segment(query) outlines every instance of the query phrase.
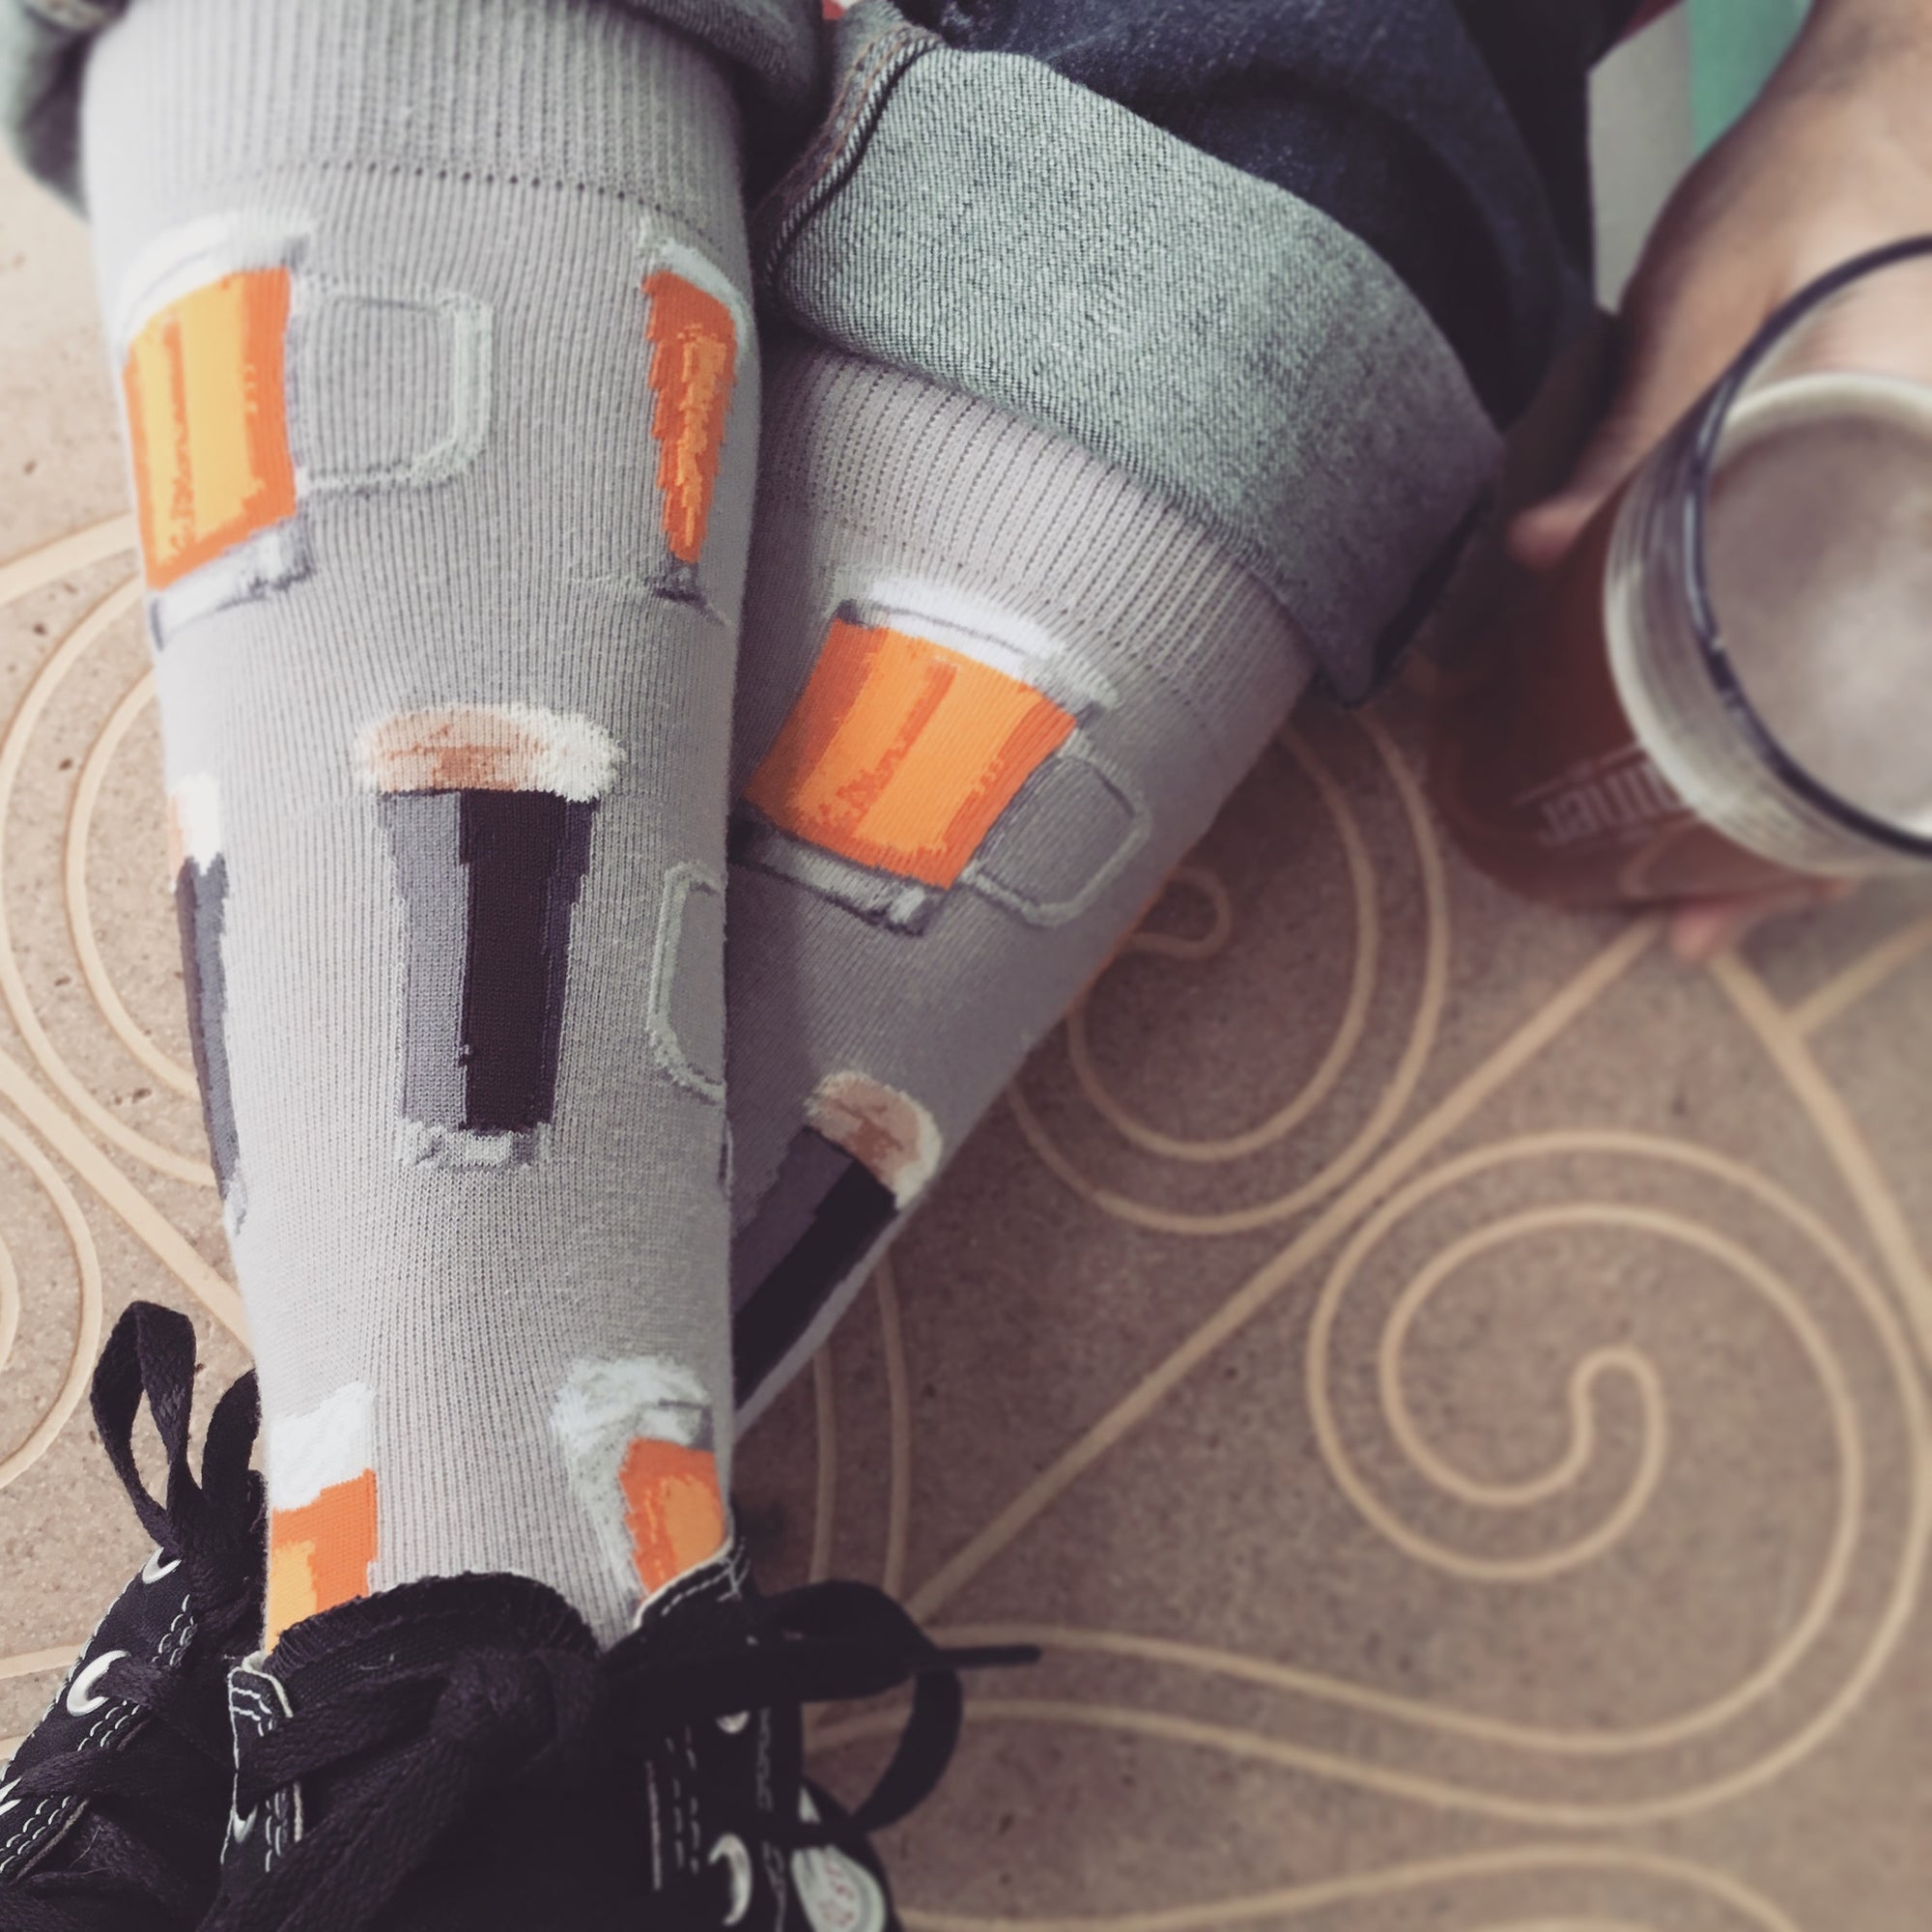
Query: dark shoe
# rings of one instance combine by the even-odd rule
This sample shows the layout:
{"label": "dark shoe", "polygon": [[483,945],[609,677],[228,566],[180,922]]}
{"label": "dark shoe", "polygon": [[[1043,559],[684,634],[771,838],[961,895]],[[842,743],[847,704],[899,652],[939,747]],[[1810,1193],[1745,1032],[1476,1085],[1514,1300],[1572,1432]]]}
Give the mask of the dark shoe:
{"label": "dark shoe", "polygon": [[[253,1376],[242,1377],[223,1397],[211,1418],[198,1485],[188,1467],[187,1441],[195,1368],[194,1330],[184,1315],[137,1302],[116,1322],[92,1383],[99,1435],[156,1550],[99,1624],[46,1714],[0,1776],[0,1932],[173,1932],[195,1924],[213,1897],[232,1776],[225,1684],[229,1665],[260,1638],[265,1517],[260,1482],[247,1466],[259,1418]],[[130,1430],[145,1394],[168,1461],[165,1501],[148,1495],[132,1458]]]}
{"label": "dark shoe", "polygon": [[[747,1932],[897,1932],[888,1887],[867,1833],[911,1810],[938,1781],[958,1734],[960,1667],[1029,1660],[1024,1651],[942,1652],[880,1591],[829,1582],[765,1601],[753,1592],[736,1548],[649,1605],[637,1631],[602,1655],[577,1613],[548,1587],[511,1575],[425,1579],[334,1608],[290,1629],[271,1654],[237,1666],[231,1680],[239,1775],[218,1902],[202,1932],[663,1932],[743,1926]],[[870,1800],[849,1815],[803,1776],[802,1703],[882,1693],[912,1683],[912,1711],[896,1753]]]}

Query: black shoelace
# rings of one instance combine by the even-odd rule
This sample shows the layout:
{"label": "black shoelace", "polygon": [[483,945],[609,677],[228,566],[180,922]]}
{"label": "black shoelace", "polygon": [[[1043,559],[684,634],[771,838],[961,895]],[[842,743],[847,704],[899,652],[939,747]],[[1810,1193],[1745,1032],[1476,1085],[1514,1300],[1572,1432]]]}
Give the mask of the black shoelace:
{"label": "black shoelace", "polygon": [[[245,1375],[228,1389],[210,1419],[199,1483],[189,1467],[187,1446],[195,1363],[193,1325],[180,1313],[138,1302],[122,1315],[104,1349],[92,1385],[93,1409],[100,1438],[144,1527],[178,1572],[192,1605],[195,1630],[179,1667],[118,1657],[95,1682],[95,1692],[134,1705],[143,1718],[118,1748],[72,1752],[18,1775],[11,1795],[21,1800],[76,1797],[89,1801],[93,1815],[85,1863],[52,1857],[0,1891],[0,1917],[9,1932],[153,1931],[193,1924],[212,1898],[219,1822],[226,1814],[233,1753],[222,1689],[226,1656],[250,1634],[260,1610],[256,1588],[263,1560],[264,1507],[260,1482],[247,1465],[260,1416],[254,1378]],[[168,1462],[165,1494],[158,1502],[144,1488],[131,1449],[132,1426],[145,1394]]]}
{"label": "black shoelace", "polygon": [[[834,1846],[857,1855],[867,1835],[909,1813],[935,1786],[957,1742],[963,1711],[959,1670],[1031,1662],[1037,1653],[1021,1648],[941,1650],[889,1596],[867,1585],[830,1581],[771,1599],[723,1605],[697,1629],[630,1637],[598,1659],[558,1651],[471,1651],[436,1665],[379,1672],[241,1747],[235,1804],[243,1815],[286,1784],[323,1773],[353,1774],[331,1813],[267,1875],[219,1903],[201,1932],[353,1932],[376,1919],[482,1792],[589,1773],[641,1778],[646,1765],[686,1732],[759,1708],[783,1713],[771,1810],[728,1777],[696,1773],[706,1835],[796,1850]],[[796,1713],[801,1704],[878,1695],[911,1683],[913,1704],[895,1754],[867,1802],[848,1814],[805,1781]],[[652,1923],[669,1928],[724,1925],[733,1883],[727,1865],[715,1861],[673,1880],[653,1899]],[[800,1795],[810,1789],[818,1824],[801,1822]]]}

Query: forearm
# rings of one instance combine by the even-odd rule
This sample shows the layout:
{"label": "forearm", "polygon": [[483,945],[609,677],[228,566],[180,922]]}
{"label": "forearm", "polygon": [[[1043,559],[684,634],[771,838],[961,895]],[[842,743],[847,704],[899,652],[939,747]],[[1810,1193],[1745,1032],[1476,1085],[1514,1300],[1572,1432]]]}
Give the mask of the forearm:
{"label": "forearm", "polygon": [[1849,22],[1901,35],[1908,41],[1932,44],[1932,8],[1923,0],[1812,0],[1806,31]]}
{"label": "forearm", "polygon": [[1932,0],[1812,0],[1809,14],[1771,85],[1834,94],[1866,93],[1881,72],[1895,78],[1912,75],[1914,85],[1922,86],[1925,71],[1932,69]]}

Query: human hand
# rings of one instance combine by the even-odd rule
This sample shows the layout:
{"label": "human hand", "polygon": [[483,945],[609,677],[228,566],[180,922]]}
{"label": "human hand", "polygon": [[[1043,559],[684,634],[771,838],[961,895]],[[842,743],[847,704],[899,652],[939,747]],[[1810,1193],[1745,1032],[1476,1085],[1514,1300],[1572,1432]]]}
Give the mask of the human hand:
{"label": "human hand", "polygon": [[[1815,0],[1806,27],[1749,112],[1687,176],[1659,218],[1627,291],[1619,322],[1620,375],[1616,394],[1564,488],[1514,520],[1507,545],[1518,563],[1541,572],[1558,563],[1592,514],[1719,377],[1779,303],[1840,262],[1891,241],[1932,230],[1932,9],[1922,0]],[[1768,915],[1842,897],[1844,886],[1824,880],[1768,895],[1697,901],[1678,907],[1671,931],[1674,950],[1686,960],[1709,959]]]}

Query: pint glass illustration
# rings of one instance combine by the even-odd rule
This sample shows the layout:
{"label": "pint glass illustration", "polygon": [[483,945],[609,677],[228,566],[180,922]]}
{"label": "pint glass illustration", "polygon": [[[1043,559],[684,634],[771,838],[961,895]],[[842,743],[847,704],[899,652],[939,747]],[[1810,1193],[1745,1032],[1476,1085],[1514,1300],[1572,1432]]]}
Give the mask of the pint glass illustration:
{"label": "pint glass illustration", "polygon": [[356,749],[359,779],[378,797],[406,911],[407,942],[400,1155],[407,1163],[447,1167],[497,1167],[531,1161],[555,1106],[573,911],[588,867],[593,816],[614,775],[619,753],[615,742],[595,722],[533,706],[452,706],[395,715],[364,731]]}
{"label": "pint glass illustration", "polygon": [[668,241],[657,241],[641,285],[647,307],[645,336],[650,355],[648,380],[653,398],[651,435],[658,447],[659,518],[670,558],[665,592],[682,601],[702,603],[699,576],[748,326],[743,300],[721,270],[696,251]]}
{"label": "pint glass illustration", "polygon": [[[952,893],[970,888],[1035,924],[1056,925],[1075,917],[1096,898],[1148,836],[1148,810],[1129,781],[1086,747],[1082,727],[1106,709],[1111,697],[1101,681],[1072,665],[1057,641],[1032,624],[933,593],[884,588],[874,600],[842,603],[834,615],[810,677],[745,788],[733,831],[734,859],[794,879],[871,922],[912,934],[923,930]],[[1021,831],[1051,772],[1076,767],[1089,776],[1109,824],[1109,848],[1071,888],[1046,887],[994,859],[988,846]]]}
{"label": "pint glass illustration", "polygon": [[929,1112],[910,1095],[855,1069],[825,1075],[808,1102],[805,1119],[751,1220],[734,1237],[732,1249],[735,1374],[741,1398],[758,1385],[806,1333],[834,1292],[865,1259],[891,1224],[916,1200],[940,1167],[942,1137]]}
{"label": "pint glass illustration", "polygon": [[297,485],[286,406],[285,354],[292,301],[292,270],[281,264],[229,271],[162,302],[131,337],[123,367],[124,393],[148,588],[158,597],[212,564],[223,562],[221,602],[300,574],[296,527]]}
{"label": "pint glass illustration", "polygon": [[227,863],[222,847],[218,788],[212,775],[196,774],[178,781],[168,796],[169,862],[173,879],[193,1059],[214,1173],[231,1223],[239,1222],[238,1144],[226,1037],[226,990],[223,948],[228,892]]}

